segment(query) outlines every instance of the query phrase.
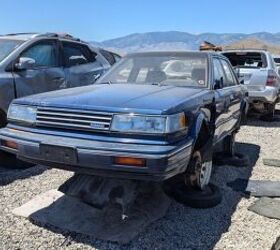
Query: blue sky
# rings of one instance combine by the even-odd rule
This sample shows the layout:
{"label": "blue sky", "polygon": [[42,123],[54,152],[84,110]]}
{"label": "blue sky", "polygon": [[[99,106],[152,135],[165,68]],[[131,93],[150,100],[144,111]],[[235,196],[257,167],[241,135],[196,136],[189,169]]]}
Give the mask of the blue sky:
{"label": "blue sky", "polygon": [[137,33],[153,31],[167,31],[174,30],[194,33],[213,32],[217,33],[232,32],[250,33],[262,31],[275,32],[280,32],[280,0],[220,0],[214,1],[192,0],[99,0],[55,0],[51,1],[29,0],[1,0],[0,15],[1,19],[0,30],[0,34],[14,32],[37,31],[41,32],[52,31],[67,32],[80,37],[85,40],[91,40],[100,41],[126,35],[132,33]]}

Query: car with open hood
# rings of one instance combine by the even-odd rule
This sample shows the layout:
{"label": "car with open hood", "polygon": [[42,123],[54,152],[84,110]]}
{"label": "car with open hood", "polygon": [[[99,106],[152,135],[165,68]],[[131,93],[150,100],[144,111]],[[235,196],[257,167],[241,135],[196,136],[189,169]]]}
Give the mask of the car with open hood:
{"label": "car with open hood", "polygon": [[[211,52],[147,52],[127,55],[116,64],[102,77],[94,85],[39,94],[15,100],[9,108],[8,117],[8,126],[0,131],[0,147],[5,151],[16,154],[19,158],[30,162],[87,174],[118,178],[155,181],[162,181],[178,175],[183,176],[186,183],[201,189],[208,185],[211,176],[213,147],[226,138],[234,136],[247,109],[246,92],[240,84],[229,62],[224,56]],[[171,64],[172,70],[167,66]]]}

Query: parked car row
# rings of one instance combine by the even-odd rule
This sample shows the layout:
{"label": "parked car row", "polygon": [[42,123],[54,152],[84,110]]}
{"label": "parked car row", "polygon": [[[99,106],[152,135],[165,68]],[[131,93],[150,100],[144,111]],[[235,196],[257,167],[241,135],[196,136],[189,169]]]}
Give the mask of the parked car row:
{"label": "parked car row", "polygon": [[[218,189],[209,185],[212,169],[213,150],[216,145],[223,144],[223,151],[230,155],[234,154],[234,138],[247,114],[250,106],[273,117],[276,102],[279,98],[279,77],[273,59],[269,53],[263,51],[243,50],[235,50],[219,53],[206,51],[202,52],[150,52],[130,54],[121,59],[117,54],[101,49],[93,48],[86,43],[69,36],[61,36],[51,33],[45,34],[19,34],[0,37],[1,65],[4,86],[0,89],[2,110],[2,125],[6,125],[6,111],[8,124],[0,130],[0,148],[7,153],[16,155],[20,160],[90,175],[146,181],[158,181],[175,180],[185,187],[202,191],[204,195],[212,196],[215,202],[204,199],[207,204],[199,203],[201,207],[213,206],[220,201],[214,194]],[[23,97],[14,100],[8,109],[9,102],[18,97]],[[119,61],[113,68],[109,67]]]}

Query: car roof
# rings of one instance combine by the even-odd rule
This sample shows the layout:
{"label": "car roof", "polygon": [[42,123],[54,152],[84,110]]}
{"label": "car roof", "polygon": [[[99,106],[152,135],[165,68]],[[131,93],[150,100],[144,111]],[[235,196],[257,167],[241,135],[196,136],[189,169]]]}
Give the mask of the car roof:
{"label": "car roof", "polygon": [[125,56],[126,57],[133,57],[158,56],[180,56],[197,55],[205,56],[214,55],[219,55],[218,53],[210,51],[149,51],[145,52],[140,52],[130,53]]}
{"label": "car roof", "polygon": [[245,49],[228,49],[221,52],[222,53],[229,53],[244,52],[257,52],[268,53],[268,51],[264,49],[259,49],[247,48],[249,49],[243,48]]}
{"label": "car roof", "polygon": [[14,33],[2,35],[0,35],[0,39],[9,39],[26,41],[37,38],[56,38],[61,39],[68,40],[72,41],[85,43],[85,42],[78,38],[76,38],[69,34],[65,33],[57,33],[51,32],[43,33],[31,32],[28,32],[24,33]]}

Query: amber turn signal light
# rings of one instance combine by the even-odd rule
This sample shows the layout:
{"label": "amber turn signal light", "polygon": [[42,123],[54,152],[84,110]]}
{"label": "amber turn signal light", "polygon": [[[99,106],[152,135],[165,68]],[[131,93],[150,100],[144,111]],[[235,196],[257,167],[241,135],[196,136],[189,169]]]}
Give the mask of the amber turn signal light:
{"label": "amber turn signal light", "polygon": [[121,165],[134,166],[141,167],[145,167],[146,165],[146,160],[144,159],[139,158],[123,157],[114,157],[114,164]]}
{"label": "amber turn signal light", "polygon": [[18,144],[15,142],[14,141],[2,140],[1,142],[2,146],[13,149],[17,150],[18,148]]}

